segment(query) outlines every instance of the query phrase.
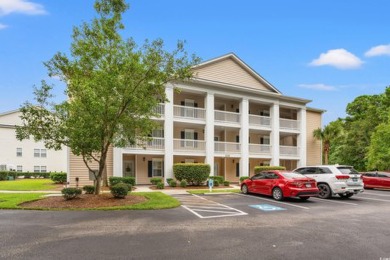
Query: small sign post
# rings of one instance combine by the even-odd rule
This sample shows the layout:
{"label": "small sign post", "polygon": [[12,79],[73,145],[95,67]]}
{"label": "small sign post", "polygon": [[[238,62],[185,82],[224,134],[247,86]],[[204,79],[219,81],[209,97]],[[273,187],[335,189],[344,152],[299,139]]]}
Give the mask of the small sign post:
{"label": "small sign post", "polygon": [[214,184],[214,180],[212,179],[210,179],[208,180],[209,192],[212,192],[212,189]]}

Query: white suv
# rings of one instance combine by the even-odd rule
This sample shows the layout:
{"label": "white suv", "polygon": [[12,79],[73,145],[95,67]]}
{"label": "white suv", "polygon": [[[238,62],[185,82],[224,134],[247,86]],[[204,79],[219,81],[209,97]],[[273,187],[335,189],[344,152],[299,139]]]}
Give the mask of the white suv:
{"label": "white suv", "polygon": [[311,166],[301,167],[294,170],[294,171],[316,180],[319,191],[319,198],[329,198],[333,195],[338,195],[341,197],[351,198],[353,195],[364,191],[364,185],[359,173],[351,166],[339,165],[321,165],[317,166]]}

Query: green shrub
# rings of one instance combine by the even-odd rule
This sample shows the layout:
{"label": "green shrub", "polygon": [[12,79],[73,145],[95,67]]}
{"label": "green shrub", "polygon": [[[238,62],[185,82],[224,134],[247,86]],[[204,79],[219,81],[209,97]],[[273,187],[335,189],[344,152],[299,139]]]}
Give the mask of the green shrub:
{"label": "green shrub", "polygon": [[124,183],[119,183],[110,187],[111,194],[112,194],[114,198],[125,198],[129,191],[129,185]]}
{"label": "green shrub", "polygon": [[24,176],[25,179],[30,179],[33,175],[35,173],[25,172],[23,176]]}
{"label": "green shrub", "polygon": [[182,180],[180,183],[180,187],[184,187],[183,188],[187,187],[187,181],[186,180]]}
{"label": "green shrub", "polygon": [[218,187],[220,185],[218,180],[214,180],[213,186],[216,187]]}
{"label": "green shrub", "polygon": [[50,172],[43,172],[39,173],[39,174],[38,178],[39,177],[46,178],[44,179],[50,178]]}
{"label": "green shrub", "polygon": [[52,181],[58,184],[65,183],[67,180],[67,174],[63,172],[53,172],[55,173],[50,173],[50,177]]}
{"label": "green shrub", "polygon": [[229,186],[230,184],[230,182],[228,181],[224,181],[223,184],[225,186]]}
{"label": "green shrub", "polygon": [[162,183],[162,178],[156,177],[152,178],[151,177],[150,181],[153,185],[157,185],[158,183]]}
{"label": "green shrub", "polygon": [[240,176],[240,180],[239,178],[240,182],[242,182],[247,179],[249,179],[249,177],[247,176],[242,176],[241,178]]}
{"label": "green shrub", "polygon": [[178,163],[173,165],[173,171],[176,179],[180,181],[185,180],[189,183],[193,185],[197,185],[198,186],[205,182],[208,178],[210,173],[210,165],[201,163]]}
{"label": "green shrub", "polygon": [[67,200],[73,199],[78,197],[82,192],[82,190],[78,188],[65,188],[61,191],[62,193],[64,198]]}
{"label": "green shrub", "polygon": [[209,176],[209,179],[217,180],[219,183],[223,183],[224,181],[224,177],[222,176]]}
{"label": "green shrub", "polygon": [[173,180],[175,179],[171,178],[167,178],[166,180],[168,184]]}
{"label": "green shrub", "polygon": [[164,189],[165,187],[163,182],[159,182],[156,184],[156,188],[159,189]]}
{"label": "green shrub", "polygon": [[169,183],[168,181],[168,183],[170,187],[176,187],[177,186],[177,182],[175,180],[171,179]]}
{"label": "green shrub", "polygon": [[9,172],[4,171],[0,171],[0,181],[5,180],[7,179],[8,173]]}
{"label": "green shrub", "polygon": [[123,183],[127,184],[131,186],[135,186],[135,177],[120,177],[112,176],[110,177],[109,178],[109,186],[113,186],[119,183]]}
{"label": "green shrub", "polygon": [[85,192],[87,194],[93,194],[95,191],[95,186],[91,185],[87,185],[82,188]]}
{"label": "green shrub", "polygon": [[282,166],[255,166],[254,169],[254,173],[256,174],[262,171],[273,170],[285,170],[286,168]]}

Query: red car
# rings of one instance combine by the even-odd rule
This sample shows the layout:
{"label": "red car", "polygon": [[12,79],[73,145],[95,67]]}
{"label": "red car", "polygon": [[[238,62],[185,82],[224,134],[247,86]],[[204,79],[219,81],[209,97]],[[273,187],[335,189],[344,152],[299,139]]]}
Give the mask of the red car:
{"label": "red car", "polygon": [[382,188],[389,189],[390,187],[390,173],[382,172],[366,172],[361,175],[361,179],[363,180],[364,186],[365,189],[376,188]]}
{"label": "red car", "polygon": [[243,194],[251,193],[255,193],[272,196],[276,200],[281,200],[285,197],[298,197],[303,200],[306,200],[313,196],[318,196],[319,192],[316,182],[314,179],[306,177],[302,174],[285,171],[271,170],[269,171],[263,171],[259,173],[248,179],[244,180],[241,186],[241,190]]}

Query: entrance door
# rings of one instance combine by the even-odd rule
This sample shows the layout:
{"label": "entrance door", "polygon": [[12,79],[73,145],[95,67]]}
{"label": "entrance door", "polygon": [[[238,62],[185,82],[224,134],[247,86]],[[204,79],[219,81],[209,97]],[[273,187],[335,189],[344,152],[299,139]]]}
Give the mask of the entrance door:
{"label": "entrance door", "polygon": [[134,162],[134,160],[124,160],[123,163],[123,176],[126,177],[135,177]]}

